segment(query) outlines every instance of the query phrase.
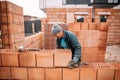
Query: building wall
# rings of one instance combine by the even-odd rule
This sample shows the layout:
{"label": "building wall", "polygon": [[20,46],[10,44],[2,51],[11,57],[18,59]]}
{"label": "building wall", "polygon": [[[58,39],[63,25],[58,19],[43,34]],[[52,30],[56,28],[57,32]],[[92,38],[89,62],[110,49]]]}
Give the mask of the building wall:
{"label": "building wall", "polygon": [[[65,23],[76,22],[76,16],[83,15],[85,17],[84,22],[92,22],[92,9],[90,8],[46,8],[46,10],[47,18],[43,20],[44,24],[42,24],[43,27],[46,23],[51,22],[61,22]],[[109,9],[105,8],[107,9],[95,9],[95,22],[100,22],[100,15],[101,15],[103,14],[98,14],[99,12],[103,12],[105,16],[106,14],[107,16],[107,22],[110,22],[108,37],[108,39],[107,43],[110,44],[120,44],[120,9]],[[88,14],[85,14],[86,13]],[[107,14],[108,13],[110,14]]]}

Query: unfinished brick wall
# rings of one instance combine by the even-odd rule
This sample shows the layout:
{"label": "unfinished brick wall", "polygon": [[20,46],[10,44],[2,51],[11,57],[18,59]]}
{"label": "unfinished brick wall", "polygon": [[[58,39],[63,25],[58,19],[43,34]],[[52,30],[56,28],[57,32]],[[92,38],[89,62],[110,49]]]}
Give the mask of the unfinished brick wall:
{"label": "unfinished brick wall", "polygon": [[42,32],[37,33],[32,35],[33,36],[29,36],[25,37],[24,26],[23,11],[22,7],[20,7],[8,1],[0,1],[0,29],[2,33],[2,37],[1,38],[2,41],[0,43],[2,43],[2,49],[15,49],[19,46],[24,46],[26,48],[38,48],[42,49],[44,46],[44,36]]}
{"label": "unfinished brick wall", "polygon": [[[7,50],[3,49],[5,50],[0,50],[0,79],[11,79],[28,80],[74,80],[95,80],[120,80],[119,73],[120,75],[120,63],[90,63],[87,65],[83,65],[79,68],[69,69],[67,67],[69,60],[71,60],[72,55],[70,51],[71,50],[50,50],[32,51],[22,52],[20,53],[16,51],[12,50]],[[67,57],[62,57],[65,55]],[[61,56],[56,56],[59,55]]]}
{"label": "unfinished brick wall", "polygon": [[[92,22],[92,9],[90,8],[85,8],[87,9],[83,8],[46,8],[46,11],[47,17],[48,18],[44,19],[44,24],[48,22],[61,22],[68,23],[68,21],[72,22],[76,22],[76,16],[84,16],[84,22],[88,22],[86,23]],[[97,13],[100,12],[109,12],[112,14],[107,15],[107,22],[110,22],[111,23],[109,28],[108,39],[107,44],[120,44],[120,34],[119,29],[120,31],[119,25],[120,27],[120,20],[119,22],[120,16],[119,18],[120,9],[111,9],[105,8],[103,9],[95,9],[95,22],[100,22],[100,15],[102,15]],[[88,14],[78,14],[75,12],[88,12]],[[74,15],[70,15],[68,18],[67,14],[70,13]],[[43,24],[42,27],[44,26]]]}
{"label": "unfinished brick wall", "polygon": [[109,23],[81,23],[76,22],[68,24],[68,30],[69,30],[76,34],[77,37],[81,45],[82,49],[82,61],[89,62],[104,62],[105,54],[106,51],[107,37],[109,25]]}
{"label": "unfinished brick wall", "polygon": [[23,16],[23,12],[22,8],[10,2],[4,1],[0,1],[0,19],[1,23],[0,24],[1,24],[0,28],[1,26],[2,38],[2,47],[5,48],[15,48],[15,45],[20,45],[21,43],[24,39],[24,26],[23,28],[24,24]]}
{"label": "unfinished brick wall", "polygon": [[[44,48],[47,49],[56,49],[56,38],[52,35],[51,30],[53,24],[46,24],[44,27],[44,40],[45,44]],[[60,24],[60,25],[65,31],[67,28],[68,27],[64,24]]]}

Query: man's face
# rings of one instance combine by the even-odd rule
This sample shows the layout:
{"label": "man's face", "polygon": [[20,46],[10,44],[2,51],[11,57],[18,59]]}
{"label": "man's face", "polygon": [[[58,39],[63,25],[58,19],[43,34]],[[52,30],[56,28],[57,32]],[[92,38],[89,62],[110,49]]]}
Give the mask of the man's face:
{"label": "man's face", "polygon": [[63,31],[61,32],[54,35],[54,36],[60,39],[60,38],[64,36]]}

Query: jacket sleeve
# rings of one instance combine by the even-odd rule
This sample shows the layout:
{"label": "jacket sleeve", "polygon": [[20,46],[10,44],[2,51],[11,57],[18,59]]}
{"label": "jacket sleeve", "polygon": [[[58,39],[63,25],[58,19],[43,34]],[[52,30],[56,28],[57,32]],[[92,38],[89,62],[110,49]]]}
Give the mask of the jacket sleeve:
{"label": "jacket sleeve", "polygon": [[79,62],[81,59],[81,47],[79,42],[78,41],[77,36],[76,38],[75,34],[70,34],[69,37],[70,42],[73,49],[73,53],[72,57],[73,55],[73,59],[75,62]]}

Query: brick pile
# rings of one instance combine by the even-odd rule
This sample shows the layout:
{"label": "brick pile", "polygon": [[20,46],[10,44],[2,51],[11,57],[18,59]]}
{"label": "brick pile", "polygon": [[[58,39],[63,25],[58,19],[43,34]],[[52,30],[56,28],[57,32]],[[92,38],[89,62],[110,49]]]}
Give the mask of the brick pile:
{"label": "brick pile", "polygon": [[[120,75],[119,77],[120,71],[120,63],[90,63],[87,65],[82,65],[80,68],[68,69],[66,64],[68,64],[68,61],[71,60],[71,54],[70,50],[50,50],[32,51],[27,51],[19,53],[19,52],[12,50],[7,50],[3,49],[5,50],[0,50],[0,79],[12,79],[29,80],[89,80],[120,80]],[[56,56],[56,55],[60,55],[61,56]],[[62,56],[65,55],[65,57]]]}
{"label": "brick pile", "polygon": [[[45,40],[44,38],[45,44],[44,48],[47,49],[56,49],[56,39],[51,33],[51,29],[53,24],[46,24],[44,28],[44,36]],[[60,25],[65,31],[67,28],[65,24],[60,24]]]}
{"label": "brick pile", "polygon": [[2,38],[2,48],[9,48],[7,49],[11,48],[15,48],[16,45],[21,45],[24,39],[24,24],[23,15],[23,11],[22,7],[20,7],[10,2],[6,1],[0,1],[0,18],[1,16],[0,20],[1,18],[0,22],[1,21],[0,25],[1,23]]}
{"label": "brick pile", "polygon": [[89,62],[104,62],[106,48],[107,38],[109,23],[70,23],[68,26],[68,30],[69,30],[75,33],[81,45],[82,49],[82,61]]}

